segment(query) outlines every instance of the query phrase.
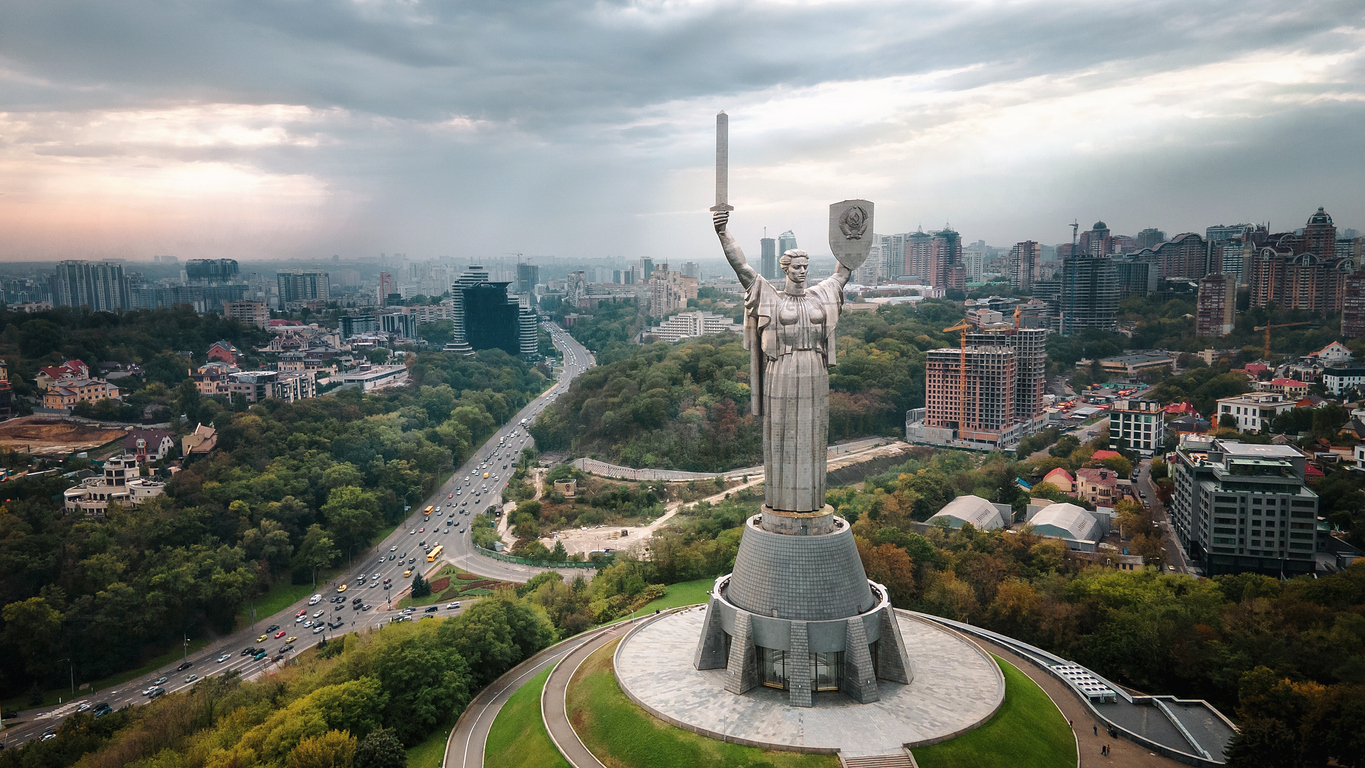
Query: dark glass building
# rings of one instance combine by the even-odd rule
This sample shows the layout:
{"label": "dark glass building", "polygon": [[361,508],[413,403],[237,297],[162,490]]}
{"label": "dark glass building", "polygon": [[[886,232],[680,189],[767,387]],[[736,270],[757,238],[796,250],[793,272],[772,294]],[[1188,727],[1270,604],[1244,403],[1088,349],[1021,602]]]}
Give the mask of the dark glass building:
{"label": "dark glass building", "polygon": [[519,305],[514,301],[509,301],[507,289],[509,282],[485,282],[464,286],[463,291],[464,322],[466,341],[475,350],[499,348],[511,355],[521,355]]}

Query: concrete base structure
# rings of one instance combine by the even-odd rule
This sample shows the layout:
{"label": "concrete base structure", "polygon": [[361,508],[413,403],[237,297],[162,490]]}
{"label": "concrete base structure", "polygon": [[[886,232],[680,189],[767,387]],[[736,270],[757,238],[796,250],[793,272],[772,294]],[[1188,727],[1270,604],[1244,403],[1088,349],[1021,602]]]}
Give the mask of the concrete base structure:
{"label": "concrete base structure", "polygon": [[695,669],[726,669],[724,690],[740,696],[760,686],[787,691],[789,705],[809,708],[818,692],[840,691],[861,704],[879,700],[879,680],[908,685],[913,679],[913,669],[885,588],[866,579],[850,527],[827,506],[819,513],[776,512],[766,505],[746,523],[733,573],[717,579],[693,656]]}
{"label": "concrete base structure", "polygon": [[[626,695],[653,715],[673,725],[717,739],[780,750],[839,753],[843,757],[900,754],[903,748],[944,741],[978,726],[992,716],[1004,700],[1004,679],[994,661],[970,640],[953,631],[899,612],[884,623],[881,611],[874,618],[878,631],[895,629],[879,635],[878,648],[913,648],[915,674],[903,682],[889,682],[884,662],[873,663],[866,637],[857,634],[868,625],[862,621],[840,621],[852,653],[845,653],[842,677],[850,684],[841,690],[817,691],[820,669],[798,664],[787,671],[785,692],[744,673],[750,653],[737,653],[741,633],[756,626],[760,617],[745,613],[731,639],[731,665],[698,669],[695,663],[698,636],[711,637],[714,610],[698,607],[650,620],[623,639],[615,654],[615,675]],[[785,649],[792,654],[802,653],[802,638],[813,639],[812,622],[792,621]],[[750,683],[744,695],[730,695],[732,679]],[[880,667],[882,680],[867,672]]]}

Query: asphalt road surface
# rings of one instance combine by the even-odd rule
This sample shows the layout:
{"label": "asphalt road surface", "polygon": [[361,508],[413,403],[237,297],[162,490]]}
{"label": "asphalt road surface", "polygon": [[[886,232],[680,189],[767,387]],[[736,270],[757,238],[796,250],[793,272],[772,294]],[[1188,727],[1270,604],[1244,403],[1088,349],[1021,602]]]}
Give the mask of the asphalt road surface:
{"label": "asphalt road surface", "polygon": [[[321,601],[309,606],[307,598],[273,615],[257,617],[251,627],[221,638],[187,657],[191,667],[178,671],[179,661],[115,688],[86,694],[57,706],[25,711],[0,734],[0,743],[11,747],[41,736],[48,728],[54,729],[81,706],[107,703],[115,709],[148,702],[142,692],[164,675],[167,694],[186,689],[206,676],[235,671],[248,680],[277,669],[273,660],[290,636],[298,637],[281,663],[333,635],[385,623],[401,614],[391,605],[391,596],[403,591],[410,579],[402,574],[409,568],[423,573],[436,565],[426,561],[421,542],[444,545],[441,560],[482,576],[523,583],[545,569],[506,563],[476,554],[468,527],[475,513],[501,502],[501,495],[522,448],[534,444],[522,423],[530,424],[541,411],[569,388],[569,381],[595,364],[590,352],[559,327],[545,323],[564,359],[555,385],[533,400],[492,436],[430,498],[413,507],[404,522],[374,548],[354,555],[345,571],[315,590]],[[320,612],[319,621],[342,622],[335,630],[302,626]],[[265,649],[269,656],[258,661],[241,653],[247,646]],[[440,606],[434,615],[447,618],[463,609]],[[425,520],[422,512],[427,505],[442,507]],[[352,599],[358,595],[369,610],[352,608]],[[428,615],[418,608],[413,618]],[[280,629],[265,632],[270,625],[279,625]],[[339,596],[344,602],[329,602]]]}
{"label": "asphalt road surface", "polygon": [[1139,490],[1145,494],[1145,501],[1150,505],[1154,520],[1161,529],[1161,538],[1168,565],[1173,566],[1175,572],[1186,574],[1192,573],[1190,563],[1174,532],[1168,512],[1158,497],[1155,486],[1150,477],[1151,459],[1141,461],[1136,471],[1141,473],[1137,483]]}

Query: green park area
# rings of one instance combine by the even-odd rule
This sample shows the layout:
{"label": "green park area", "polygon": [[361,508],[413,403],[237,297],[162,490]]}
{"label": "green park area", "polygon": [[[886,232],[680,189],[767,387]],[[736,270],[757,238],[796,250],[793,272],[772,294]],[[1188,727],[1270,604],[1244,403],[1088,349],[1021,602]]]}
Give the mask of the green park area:
{"label": "green park area", "polygon": [[678,607],[704,603],[709,600],[709,592],[715,582],[715,578],[704,578],[691,581],[681,582],[668,585],[664,595],[648,603],[640,609],[639,614],[644,614]]}
{"label": "green park area", "polygon": [[576,673],[569,688],[568,711],[575,728],[587,748],[608,768],[746,768],[837,768],[840,764],[836,756],[771,751],[719,741],[676,728],[652,717],[628,699],[621,690],[611,669],[612,655],[618,643],[612,642],[593,653]]}
{"label": "green park area", "polygon": [[498,713],[487,738],[484,763],[486,768],[570,768],[550,738],[541,716],[540,700],[543,688],[551,670],[547,668],[523,685],[507,702]]}
{"label": "green park area", "polygon": [[450,731],[450,727],[443,727],[435,730],[423,741],[406,750],[407,760],[407,768],[441,768]]}
{"label": "green park area", "polygon": [[1045,692],[1026,675],[1010,664],[995,657],[1006,680],[1006,697],[999,710],[982,726],[952,740],[912,750],[919,768],[1064,768],[1077,765],[1076,742],[1067,720]]}
{"label": "green park area", "polygon": [[451,564],[444,564],[440,569],[426,577],[431,586],[431,594],[419,598],[405,597],[399,603],[399,607],[424,606],[491,595],[497,588],[515,586],[510,583],[484,577],[464,571]]}

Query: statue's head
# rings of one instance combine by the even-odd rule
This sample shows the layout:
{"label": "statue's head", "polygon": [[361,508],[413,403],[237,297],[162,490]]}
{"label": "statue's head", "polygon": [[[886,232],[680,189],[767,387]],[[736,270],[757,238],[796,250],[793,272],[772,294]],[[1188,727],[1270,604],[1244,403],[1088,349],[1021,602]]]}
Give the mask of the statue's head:
{"label": "statue's head", "polygon": [[779,262],[781,268],[791,282],[798,284],[804,284],[807,278],[809,263],[808,253],[803,250],[795,249],[789,249],[782,254]]}

